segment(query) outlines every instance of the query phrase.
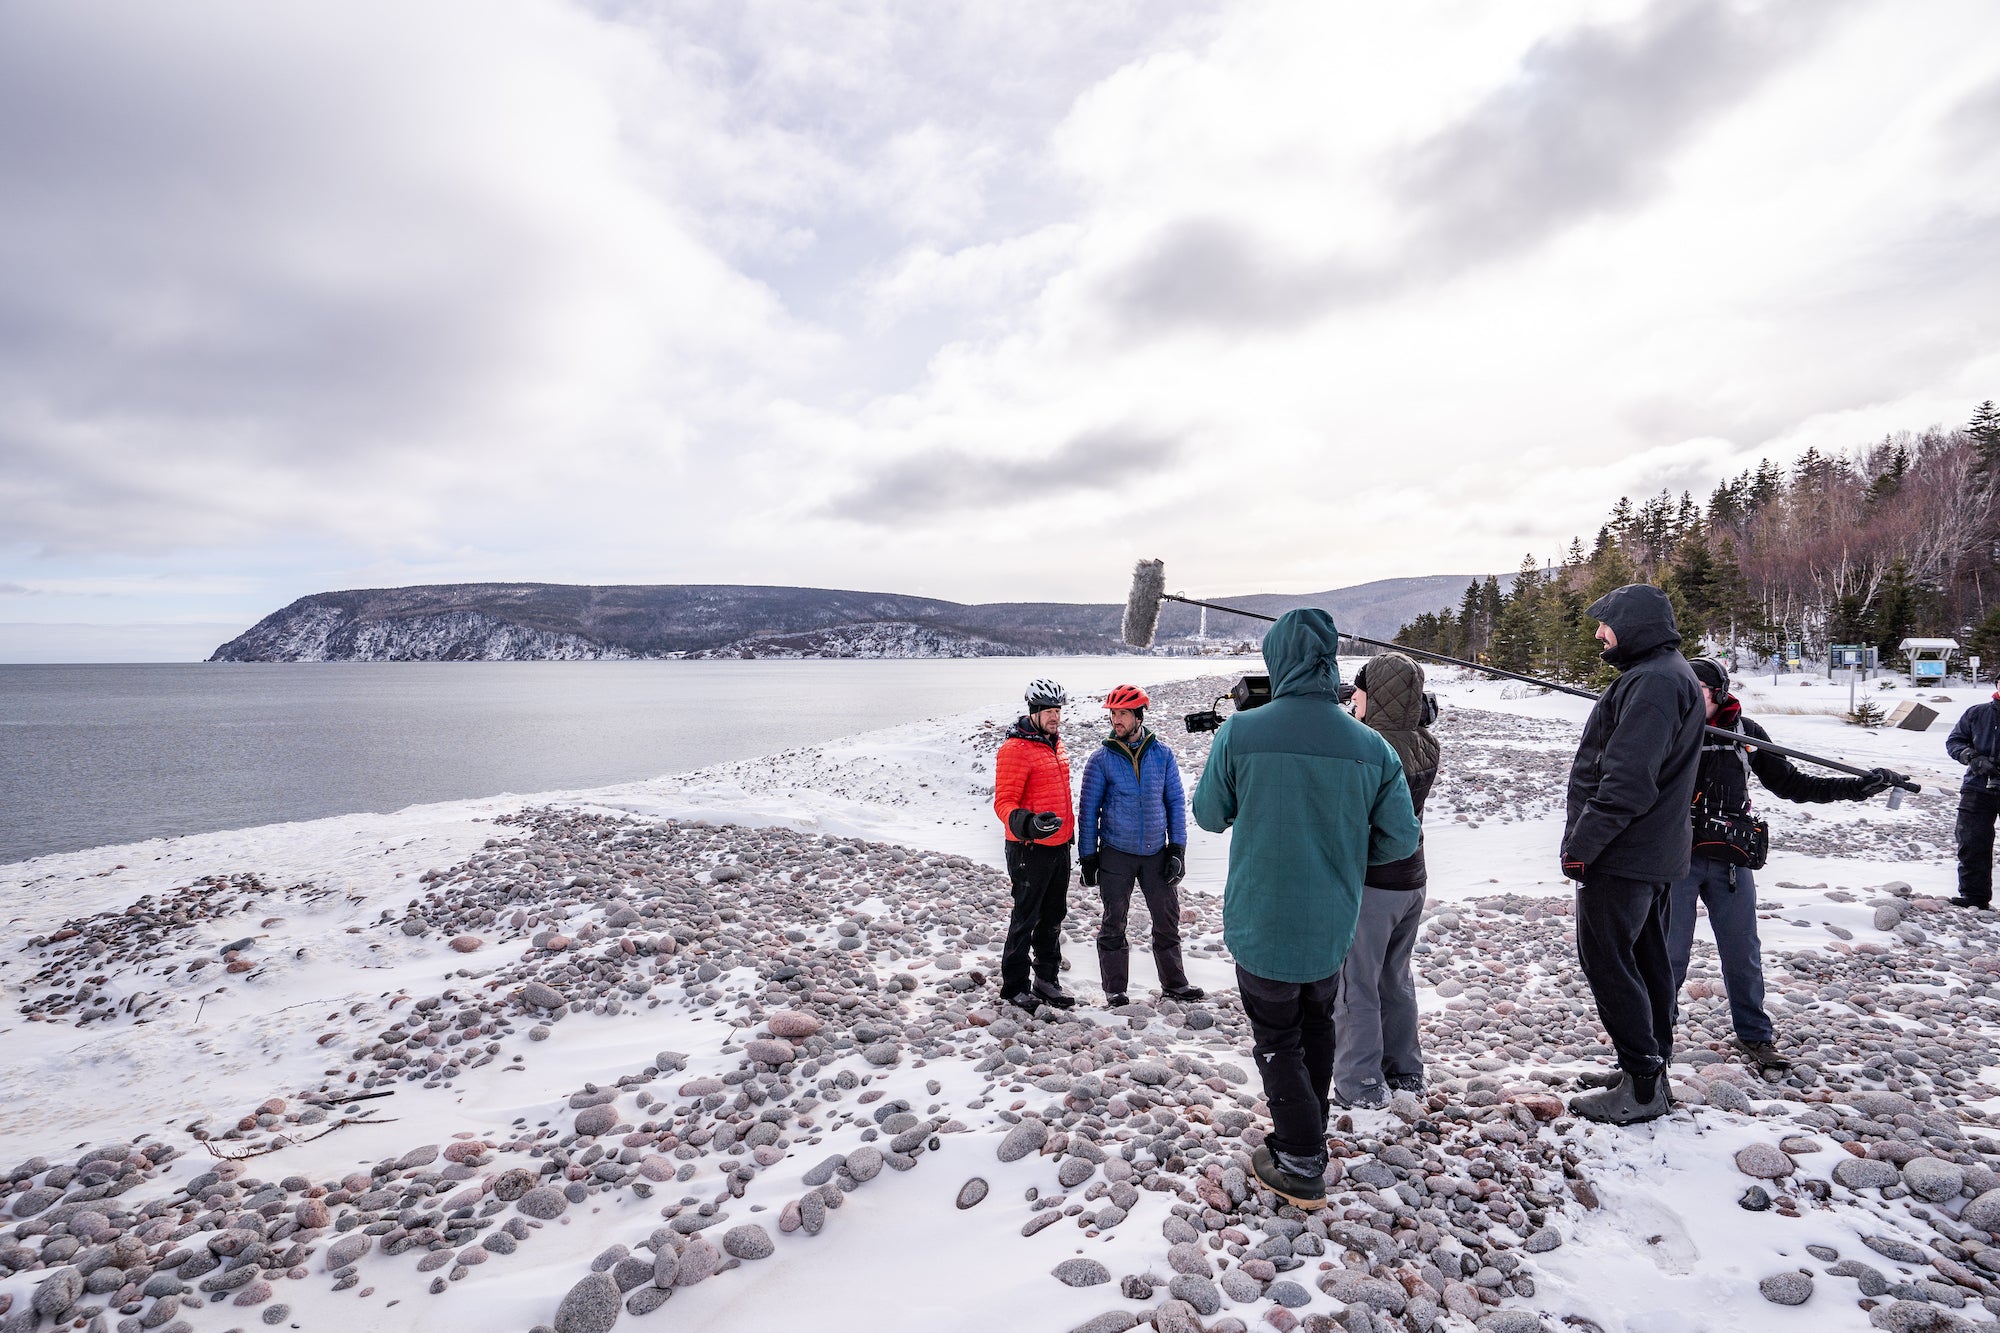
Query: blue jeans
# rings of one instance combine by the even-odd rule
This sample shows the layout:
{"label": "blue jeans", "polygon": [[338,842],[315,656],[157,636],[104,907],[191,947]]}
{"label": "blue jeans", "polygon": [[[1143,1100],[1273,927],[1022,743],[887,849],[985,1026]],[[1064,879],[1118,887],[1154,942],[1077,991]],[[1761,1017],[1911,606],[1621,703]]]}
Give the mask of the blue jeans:
{"label": "blue jeans", "polygon": [[1717,949],[1736,1036],[1747,1042],[1771,1042],[1773,1026],[1764,1008],[1765,991],[1757,929],[1757,905],[1753,873],[1746,867],[1733,867],[1710,858],[1695,856],[1689,873],[1671,886],[1668,943],[1676,998],[1675,1023],[1679,1023],[1678,996],[1687,974],[1692,946],[1697,900],[1706,906]]}

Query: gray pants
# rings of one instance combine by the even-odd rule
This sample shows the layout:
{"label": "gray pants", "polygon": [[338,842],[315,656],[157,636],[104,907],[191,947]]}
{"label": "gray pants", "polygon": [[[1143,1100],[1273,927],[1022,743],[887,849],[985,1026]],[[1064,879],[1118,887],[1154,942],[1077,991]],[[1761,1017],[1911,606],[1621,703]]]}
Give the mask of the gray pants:
{"label": "gray pants", "polygon": [[1391,890],[1364,887],[1355,937],[1341,970],[1334,1014],[1335,1045],[1334,1086],[1338,1095],[1349,1101],[1397,1076],[1421,1076],[1423,1067],[1419,1044],[1417,1003],[1411,960],[1426,895],[1423,890]]}

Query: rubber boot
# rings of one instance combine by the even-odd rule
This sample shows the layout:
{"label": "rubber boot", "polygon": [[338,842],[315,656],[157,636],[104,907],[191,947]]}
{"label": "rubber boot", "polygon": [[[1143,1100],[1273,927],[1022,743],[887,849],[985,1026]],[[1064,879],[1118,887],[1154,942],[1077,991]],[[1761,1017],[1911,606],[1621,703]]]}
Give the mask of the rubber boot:
{"label": "rubber boot", "polygon": [[1633,1075],[1622,1071],[1617,1081],[1601,1091],[1577,1095],[1570,1100],[1569,1109],[1575,1115],[1598,1122],[1620,1125],[1627,1125],[1654,1119],[1666,1114],[1670,1108],[1665,1069],[1653,1076],[1652,1096],[1642,1100]]}

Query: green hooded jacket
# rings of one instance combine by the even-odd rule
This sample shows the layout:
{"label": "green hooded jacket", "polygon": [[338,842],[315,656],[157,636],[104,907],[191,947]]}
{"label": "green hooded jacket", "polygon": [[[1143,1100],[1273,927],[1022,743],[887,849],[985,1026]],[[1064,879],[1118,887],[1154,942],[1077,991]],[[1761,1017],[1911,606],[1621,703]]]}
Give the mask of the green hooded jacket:
{"label": "green hooded jacket", "polygon": [[1400,760],[1384,737],[1352,718],[1338,703],[1337,628],[1324,610],[1304,609],[1285,613],[1266,634],[1262,648],[1274,695],[1264,707],[1232,715],[1217,733],[1192,802],[1196,823],[1214,833],[1233,828],[1224,905],[1224,942],[1241,967],[1260,978],[1301,984],[1338,973],[1354,936],[1366,868],[1408,858],[1419,847],[1420,830]]}

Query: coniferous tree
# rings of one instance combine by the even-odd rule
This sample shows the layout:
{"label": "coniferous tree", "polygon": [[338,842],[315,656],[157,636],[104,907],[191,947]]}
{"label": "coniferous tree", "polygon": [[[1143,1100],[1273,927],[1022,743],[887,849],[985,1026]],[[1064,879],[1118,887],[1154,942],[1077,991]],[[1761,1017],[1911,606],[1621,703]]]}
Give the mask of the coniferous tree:
{"label": "coniferous tree", "polygon": [[1493,664],[1515,672],[1532,673],[1536,668],[1541,643],[1538,624],[1543,574],[1530,554],[1524,559],[1496,623],[1492,652]]}
{"label": "coniferous tree", "polygon": [[1684,637],[1690,639],[1709,632],[1715,621],[1717,606],[1716,572],[1713,555],[1704,536],[1697,533],[1683,540],[1662,583],[1677,601],[1677,619],[1684,609],[1688,619],[1679,622]]}
{"label": "coniferous tree", "polygon": [[1476,579],[1469,583],[1461,600],[1458,616],[1460,655],[1469,660],[1476,660],[1487,649],[1487,638],[1482,621],[1483,613],[1482,586]]}
{"label": "coniferous tree", "polygon": [[1974,627],[1965,640],[1966,652],[1982,657],[1981,668],[1982,674],[1990,678],[2000,678],[2000,603],[1996,603]]}
{"label": "coniferous tree", "polygon": [[1989,399],[1980,404],[1966,428],[1966,433],[1972,438],[1979,454],[1981,472],[2000,475],[2000,409]]}

